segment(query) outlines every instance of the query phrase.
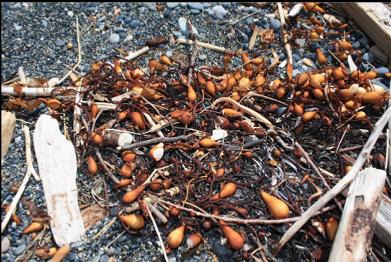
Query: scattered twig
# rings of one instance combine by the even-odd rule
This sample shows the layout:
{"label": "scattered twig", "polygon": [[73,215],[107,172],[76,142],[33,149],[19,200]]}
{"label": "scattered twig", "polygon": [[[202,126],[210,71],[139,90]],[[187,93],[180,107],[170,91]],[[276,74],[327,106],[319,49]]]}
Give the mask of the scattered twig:
{"label": "scattered twig", "polygon": [[142,141],[135,143],[131,144],[127,146],[121,147],[124,149],[128,149],[140,147],[147,146],[154,144],[163,143],[169,143],[176,142],[182,140],[186,140],[193,136],[194,135],[180,135],[182,136],[172,137],[163,137],[153,138],[148,140]]}
{"label": "scattered twig", "polygon": [[[205,48],[211,49],[212,50],[222,52],[226,52],[229,50],[225,49],[227,48],[221,47],[207,43],[205,43],[197,41],[198,46]],[[178,39],[176,40],[178,44],[182,44],[193,45],[193,41],[192,40],[182,39]]]}

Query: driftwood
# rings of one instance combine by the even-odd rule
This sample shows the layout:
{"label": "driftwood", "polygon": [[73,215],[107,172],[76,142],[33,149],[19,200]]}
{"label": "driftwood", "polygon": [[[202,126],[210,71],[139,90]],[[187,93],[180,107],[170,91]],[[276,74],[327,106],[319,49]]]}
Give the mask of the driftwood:
{"label": "driftwood", "polygon": [[375,224],[386,176],[385,171],[373,168],[367,168],[359,173],[357,177],[350,186],[348,194],[337,232],[329,258],[329,261],[365,261],[370,247],[375,228]]}
{"label": "driftwood", "polygon": [[[228,50],[228,49],[207,43],[197,41],[197,45],[201,47],[210,49],[216,51],[223,52],[227,52]],[[176,43],[181,44],[193,45],[193,41],[192,40],[184,39],[177,39]]]}
{"label": "driftwood", "polygon": [[284,235],[279,242],[279,245],[277,249],[277,252],[285,245],[306,222],[319,210],[349,185],[357,176],[360,170],[367,160],[375,144],[383,129],[391,117],[391,108],[390,106],[375,125],[372,134],[371,134],[350,171],[330,190],[324,195],[315,202],[307,211],[302,214],[300,220],[296,221]]}
{"label": "driftwood", "polygon": [[377,215],[376,222],[375,234],[378,238],[381,241],[389,247],[391,248],[391,219],[390,221],[391,215],[391,200],[387,197],[383,195],[380,205],[379,211]]}
{"label": "driftwood", "polygon": [[85,233],[83,222],[79,208],[77,198],[78,191],[76,185],[76,179],[77,167],[75,149],[71,142],[65,139],[60,130],[57,120],[48,115],[41,115],[37,121],[34,133],[34,146],[40,174],[42,181],[49,217],[51,217],[50,224],[54,239],[57,245],[62,246],[77,241],[82,241]]}
{"label": "driftwood", "polygon": [[133,141],[133,135],[128,132],[124,130],[110,129],[105,129],[103,132],[103,134],[104,140],[116,145],[121,149],[121,148],[125,148],[131,145]]}
{"label": "driftwood", "polygon": [[1,161],[6,154],[8,150],[9,145],[13,136],[14,130],[16,123],[16,118],[14,113],[9,112],[2,110],[1,113]]}

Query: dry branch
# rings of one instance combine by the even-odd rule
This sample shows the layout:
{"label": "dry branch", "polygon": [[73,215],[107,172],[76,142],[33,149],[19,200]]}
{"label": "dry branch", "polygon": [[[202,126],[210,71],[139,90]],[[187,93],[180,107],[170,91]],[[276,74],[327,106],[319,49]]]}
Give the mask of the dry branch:
{"label": "dry branch", "polygon": [[[197,41],[198,46],[205,48],[211,49],[212,50],[222,52],[227,52],[228,50],[228,49],[207,43]],[[192,40],[182,39],[177,39],[177,43],[182,44],[193,45],[193,41]]]}

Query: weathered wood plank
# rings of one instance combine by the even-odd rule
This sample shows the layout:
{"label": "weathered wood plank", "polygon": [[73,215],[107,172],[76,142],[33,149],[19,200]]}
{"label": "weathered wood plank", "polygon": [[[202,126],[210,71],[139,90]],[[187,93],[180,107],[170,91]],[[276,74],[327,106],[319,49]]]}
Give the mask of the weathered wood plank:
{"label": "weathered wood plank", "polygon": [[43,186],[49,216],[51,216],[50,225],[56,244],[62,246],[77,241],[83,240],[85,230],[78,204],[77,197],[78,192],[76,184],[76,180],[77,166],[75,150],[71,142],[67,140],[60,131],[58,121],[48,115],[41,115],[38,120],[34,132],[34,146],[40,174]]}
{"label": "weathered wood plank", "polygon": [[377,215],[376,223],[375,234],[379,240],[391,248],[391,200],[383,195],[378,214]]}
{"label": "weathered wood plank", "polygon": [[14,130],[16,123],[16,119],[15,114],[4,110],[2,110],[1,113],[1,161],[6,154],[8,150],[9,145],[13,136]]}
{"label": "weathered wood plank", "polygon": [[384,170],[372,168],[368,168],[360,172],[350,187],[339,226],[328,261],[366,261],[367,254],[371,245],[374,232],[377,215],[385,182],[386,174]]}
{"label": "weathered wood plank", "polygon": [[391,58],[391,19],[390,17],[391,11],[385,4],[381,3],[360,3],[348,2],[346,3],[341,3],[342,7],[362,29],[376,44],[380,48],[384,54],[388,56],[389,62]]}

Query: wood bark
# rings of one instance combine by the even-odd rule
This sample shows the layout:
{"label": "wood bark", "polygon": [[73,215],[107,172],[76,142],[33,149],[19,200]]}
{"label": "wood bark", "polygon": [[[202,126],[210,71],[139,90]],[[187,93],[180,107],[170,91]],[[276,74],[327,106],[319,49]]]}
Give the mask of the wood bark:
{"label": "wood bark", "polygon": [[9,145],[13,136],[14,130],[16,123],[16,119],[15,114],[4,110],[2,110],[1,113],[1,161],[6,154],[8,150]]}

